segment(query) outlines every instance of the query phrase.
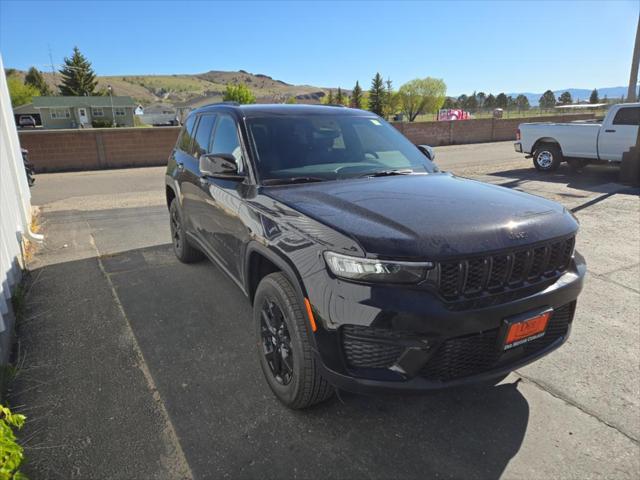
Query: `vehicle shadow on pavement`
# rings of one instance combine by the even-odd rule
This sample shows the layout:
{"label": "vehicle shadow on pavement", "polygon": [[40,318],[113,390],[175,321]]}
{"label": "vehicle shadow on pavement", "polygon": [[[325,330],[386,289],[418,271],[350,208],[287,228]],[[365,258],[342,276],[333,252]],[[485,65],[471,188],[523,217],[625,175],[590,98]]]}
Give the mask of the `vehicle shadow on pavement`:
{"label": "vehicle shadow on pavement", "polygon": [[578,171],[573,171],[567,164],[562,164],[556,172],[539,172],[531,167],[492,172],[490,176],[514,179],[495,183],[498,185],[511,188],[519,187],[531,181],[553,183],[566,186],[575,189],[598,193],[609,193],[613,190],[623,190],[633,194],[633,189],[627,188],[620,184],[616,186],[619,181],[619,168],[605,165],[589,165]]}
{"label": "vehicle shadow on pavement", "polygon": [[[363,396],[346,393],[306,411],[290,411],[276,400],[263,379],[256,352],[249,302],[232,282],[209,262],[186,265],[177,262],[168,244],[106,256],[51,265],[31,272],[38,285],[27,298],[26,319],[19,327],[22,369],[12,388],[13,403],[28,406],[29,421],[23,432],[31,465],[26,472],[36,478],[163,477],[162,470],[172,461],[158,436],[166,427],[155,411],[153,394],[142,377],[130,344],[138,345],[190,468],[195,478],[435,478],[499,478],[522,444],[529,421],[529,405],[514,383],[494,387],[459,389],[407,396]],[[130,326],[134,339],[125,338]]]}

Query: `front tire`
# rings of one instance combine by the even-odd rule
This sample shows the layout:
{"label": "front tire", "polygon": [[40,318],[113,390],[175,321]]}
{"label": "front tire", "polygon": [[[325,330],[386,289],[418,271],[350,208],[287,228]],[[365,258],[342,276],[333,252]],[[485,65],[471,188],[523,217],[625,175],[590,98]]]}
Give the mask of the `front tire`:
{"label": "front tire", "polygon": [[186,236],[183,219],[179,209],[177,200],[174,199],[171,203],[169,208],[170,216],[170,227],[172,239],[173,252],[181,263],[192,263],[200,260],[204,258],[204,255],[190,244]]}
{"label": "front tire", "polygon": [[254,301],[254,323],[260,364],[266,380],[276,397],[287,406],[293,409],[303,409],[326,400],[333,395],[334,389],[322,376],[318,368],[308,335],[308,319],[293,287],[285,275],[278,271],[263,278],[257,289]]}
{"label": "front tire", "polygon": [[539,171],[547,172],[554,171],[558,169],[563,159],[562,154],[558,146],[554,144],[540,144],[535,150],[533,154],[533,163],[535,168]]}

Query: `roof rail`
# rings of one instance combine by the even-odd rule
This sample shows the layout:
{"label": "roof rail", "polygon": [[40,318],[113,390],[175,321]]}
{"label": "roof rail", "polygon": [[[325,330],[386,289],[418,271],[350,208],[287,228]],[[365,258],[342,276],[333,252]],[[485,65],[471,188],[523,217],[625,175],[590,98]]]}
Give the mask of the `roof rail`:
{"label": "roof rail", "polygon": [[348,108],[344,105],[340,104],[324,104],[323,106],[337,107],[344,108]]}
{"label": "roof rail", "polygon": [[[241,105],[237,102],[233,101],[225,101],[221,102],[215,102],[209,103],[195,107],[191,107],[191,111],[199,110],[204,108],[209,107],[220,105],[236,106],[240,106]],[[186,108],[190,108],[188,107],[183,107]]]}

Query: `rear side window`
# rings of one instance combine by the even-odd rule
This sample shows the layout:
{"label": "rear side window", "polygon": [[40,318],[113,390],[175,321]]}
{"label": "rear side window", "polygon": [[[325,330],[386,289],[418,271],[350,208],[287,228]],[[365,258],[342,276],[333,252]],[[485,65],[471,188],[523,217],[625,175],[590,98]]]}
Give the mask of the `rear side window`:
{"label": "rear side window", "polygon": [[636,126],[640,125],[640,107],[632,107],[628,108],[621,108],[617,113],[614,118],[613,123],[615,125],[629,125]]}
{"label": "rear side window", "polygon": [[186,121],[177,143],[177,148],[182,151],[186,153],[191,153],[192,138],[193,130],[195,124],[196,116],[192,114]]}
{"label": "rear side window", "polygon": [[215,115],[202,115],[198,124],[195,136],[193,149],[194,155],[198,158],[202,155],[209,153],[209,148],[213,127],[215,123]]}

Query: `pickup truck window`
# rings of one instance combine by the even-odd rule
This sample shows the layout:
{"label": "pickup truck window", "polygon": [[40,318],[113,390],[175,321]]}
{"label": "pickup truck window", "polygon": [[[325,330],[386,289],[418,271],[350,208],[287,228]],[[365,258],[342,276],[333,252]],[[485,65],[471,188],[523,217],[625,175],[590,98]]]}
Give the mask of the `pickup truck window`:
{"label": "pickup truck window", "polygon": [[613,121],[613,125],[629,125],[636,126],[640,125],[640,107],[629,107],[627,108],[621,108],[617,113]]}

